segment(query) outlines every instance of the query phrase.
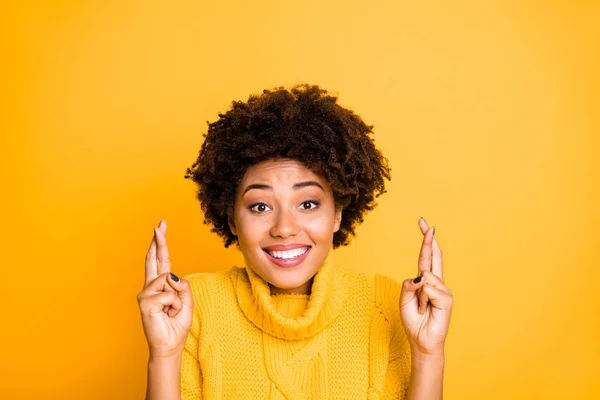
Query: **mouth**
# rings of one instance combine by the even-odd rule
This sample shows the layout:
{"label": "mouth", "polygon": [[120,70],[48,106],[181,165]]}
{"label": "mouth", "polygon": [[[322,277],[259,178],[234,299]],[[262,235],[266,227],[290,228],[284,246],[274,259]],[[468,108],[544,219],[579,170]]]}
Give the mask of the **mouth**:
{"label": "mouth", "polygon": [[274,258],[286,260],[287,259],[292,259],[300,256],[307,252],[310,248],[310,245],[305,247],[301,247],[290,250],[284,251],[277,251],[269,249],[262,249],[269,255]]}
{"label": "mouth", "polygon": [[263,250],[270,260],[272,262],[277,265],[281,267],[294,267],[302,263],[307,256],[310,252],[311,248],[309,245],[304,247],[300,247],[289,250],[284,251],[280,251],[269,249],[263,249]]}

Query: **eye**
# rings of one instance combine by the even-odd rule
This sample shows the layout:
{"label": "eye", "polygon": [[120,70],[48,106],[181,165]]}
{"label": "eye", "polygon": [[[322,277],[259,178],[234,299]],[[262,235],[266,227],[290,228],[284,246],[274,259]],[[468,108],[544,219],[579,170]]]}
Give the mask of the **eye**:
{"label": "eye", "polygon": [[256,203],[252,204],[249,208],[250,210],[257,213],[261,213],[266,211],[269,209],[270,209],[268,205],[264,203],[260,202],[261,203]]}
{"label": "eye", "polygon": [[308,200],[301,203],[301,209],[306,210],[310,210],[316,208],[319,204],[319,202],[315,200]]}

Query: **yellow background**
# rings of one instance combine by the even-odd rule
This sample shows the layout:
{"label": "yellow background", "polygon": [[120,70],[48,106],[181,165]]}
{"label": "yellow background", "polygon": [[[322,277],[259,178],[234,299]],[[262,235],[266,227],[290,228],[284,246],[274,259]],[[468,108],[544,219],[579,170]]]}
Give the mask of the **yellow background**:
{"label": "yellow background", "polygon": [[375,126],[375,138],[392,166],[392,180],[378,207],[366,219],[350,247],[334,252],[338,263],[351,270],[384,273],[400,281],[416,275],[421,235],[416,222],[421,215],[434,227],[444,254],[446,284],[454,291],[455,303],[448,340],[444,387],[445,399],[600,399],[600,271],[599,154],[600,100],[600,3],[595,1],[504,2],[333,1],[181,1],[63,1],[3,3],[1,15],[2,61],[1,147],[2,195],[2,294],[0,396],[4,399],[142,399],[145,391],[147,349],[136,299],[144,280],[143,261],[154,227],[162,217],[168,221],[173,270],[178,275],[226,268],[242,259],[234,248],[226,249],[204,224],[192,183],[182,177],[196,157],[207,123],[236,101],[269,87],[309,82],[339,94],[339,101]]}

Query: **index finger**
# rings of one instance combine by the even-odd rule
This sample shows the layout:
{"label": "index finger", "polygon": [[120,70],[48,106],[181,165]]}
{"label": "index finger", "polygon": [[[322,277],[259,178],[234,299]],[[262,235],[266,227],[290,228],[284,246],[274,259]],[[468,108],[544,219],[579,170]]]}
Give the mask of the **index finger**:
{"label": "index finger", "polygon": [[[158,244],[156,236],[156,231],[154,231],[154,235],[147,253],[145,263],[145,278],[144,289],[151,282],[158,277],[159,273],[158,262],[159,261],[157,255],[158,248]],[[166,222],[162,218],[158,224],[158,228],[162,233],[166,232]]]}
{"label": "index finger", "polygon": [[149,283],[156,279],[158,275],[156,255],[157,247],[156,241],[154,236],[152,240],[146,256],[145,263],[145,279],[144,288],[146,288]]}
{"label": "index finger", "polygon": [[434,236],[433,243],[433,253],[432,268],[432,272],[442,280],[443,280],[443,274],[442,253],[441,249],[439,246]]}
{"label": "index finger", "polygon": [[419,273],[422,271],[432,271],[432,255],[433,257],[432,246],[433,235],[434,227],[428,229],[424,237],[420,252],[418,261],[418,265]]}
{"label": "index finger", "polygon": [[165,234],[167,226],[165,220],[161,220],[159,227],[155,228],[155,241],[157,245],[157,270],[158,276],[166,272],[170,272],[170,257],[167,243]]}
{"label": "index finger", "polygon": [[[432,264],[431,271],[443,281],[443,272],[442,253],[438,243],[434,235],[432,242]],[[419,221],[419,226],[423,234],[427,234],[426,233],[429,228],[428,225],[422,217]]]}

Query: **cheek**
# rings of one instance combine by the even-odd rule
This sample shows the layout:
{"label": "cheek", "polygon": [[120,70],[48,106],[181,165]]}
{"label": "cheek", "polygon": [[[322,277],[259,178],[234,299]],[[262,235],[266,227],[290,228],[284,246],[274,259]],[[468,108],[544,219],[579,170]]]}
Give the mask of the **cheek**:
{"label": "cheek", "polygon": [[333,218],[321,216],[320,218],[316,218],[310,221],[305,224],[305,228],[307,232],[313,240],[318,241],[331,241],[333,234],[334,226],[334,222]]}
{"label": "cheek", "polygon": [[[239,216],[237,224],[238,236],[240,243],[245,245],[244,247],[256,246],[263,242],[266,236],[270,236],[270,231],[274,223],[270,218],[266,217],[257,218],[256,216],[243,214]],[[315,242],[320,241],[331,242],[334,232],[334,217],[328,212],[310,216],[298,216],[297,223],[301,225],[301,230]]]}
{"label": "cheek", "polygon": [[267,218],[258,218],[248,215],[244,215],[239,218],[238,223],[238,239],[242,242],[250,244],[261,241],[264,234],[269,231],[270,224]]}

